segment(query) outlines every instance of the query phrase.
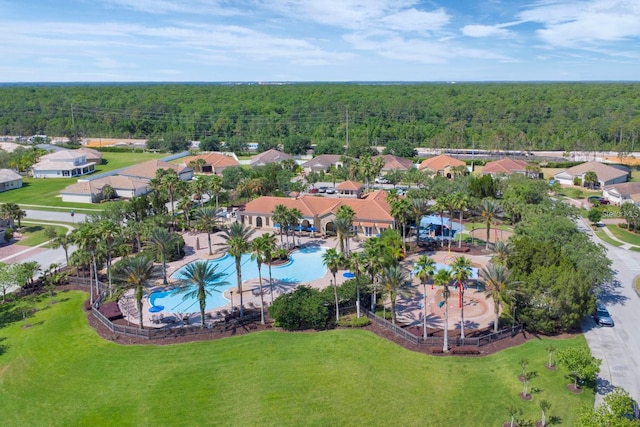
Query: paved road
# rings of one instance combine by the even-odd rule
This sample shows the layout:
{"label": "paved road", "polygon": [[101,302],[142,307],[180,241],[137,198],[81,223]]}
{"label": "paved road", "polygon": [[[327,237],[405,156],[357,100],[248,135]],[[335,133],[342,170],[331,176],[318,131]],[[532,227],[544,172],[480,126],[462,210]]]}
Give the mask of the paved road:
{"label": "paved road", "polygon": [[637,326],[640,315],[640,299],[633,289],[633,284],[636,276],[640,275],[640,253],[629,251],[603,243],[612,262],[612,267],[615,272],[615,280],[605,287],[600,299],[607,307],[615,323],[613,328],[596,326],[592,319],[585,319],[583,326],[586,339],[591,349],[593,356],[602,359],[601,371],[597,380],[596,406],[602,401],[602,397],[614,387],[621,387],[628,391],[636,401],[640,401],[640,336]]}
{"label": "paved road", "polygon": [[32,210],[24,210],[27,214],[26,218],[30,220],[41,220],[77,223],[85,221],[86,217],[86,214],[80,213],[74,213],[73,218],[69,212],[48,211]]}

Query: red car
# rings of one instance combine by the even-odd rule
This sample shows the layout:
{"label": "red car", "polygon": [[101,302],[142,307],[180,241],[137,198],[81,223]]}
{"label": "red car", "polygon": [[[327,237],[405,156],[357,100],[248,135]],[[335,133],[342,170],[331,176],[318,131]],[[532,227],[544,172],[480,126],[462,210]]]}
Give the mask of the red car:
{"label": "red car", "polygon": [[320,191],[316,188],[311,188],[309,191],[309,193],[314,194],[318,193]]}

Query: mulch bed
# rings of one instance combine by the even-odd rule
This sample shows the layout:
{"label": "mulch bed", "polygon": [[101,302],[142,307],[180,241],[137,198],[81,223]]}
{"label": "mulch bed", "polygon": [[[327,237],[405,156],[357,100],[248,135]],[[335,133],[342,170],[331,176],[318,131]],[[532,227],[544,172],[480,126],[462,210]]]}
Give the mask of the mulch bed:
{"label": "mulch bed", "polygon": [[[267,318],[267,325],[261,325],[259,320],[254,322],[232,328],[227,331],[208,334],[172,336],[164,338],[148,339],[134,337],[113,333],[88,311],[86,312],[89,325],[103,338],[124,345],[150,344],[157,345],[165,345],[198,341],[206,341],[244,335],[254,332],[268,330],[273,330],[273,322]],[[474,357],[490,355],[511,347],[520,345],[532,339],[539,339],[539,337],[524,330],[512,337],[505,338],[477,348],[480,352],[476,355],[466,351],[452,352],[459,356]],[[441,348],[415,345],[401,338],[385,328],[372,323],[363,328],[379,336],[395,343],[409,350],[421,353],[435,355],[448,355],[452,353],[443,353]],[[61,291],[72,289],[86,291],[86,289],[75,286],[66,285],[57,288]],[[464,332],[470,337],[486,331],[470,329]],[[443,330],[427,330],[431,335],[442,336]],[[557,338],[569,338],[576,334],[565,333],[556,335]],[[455,337],[459,330],[449,330],[449,337]],[[125,320],[121,319],[113,323],[126,324]],[[575,391],[570,388],[574,384],[570,384],[566,387],[579,394],[581,390]]]}

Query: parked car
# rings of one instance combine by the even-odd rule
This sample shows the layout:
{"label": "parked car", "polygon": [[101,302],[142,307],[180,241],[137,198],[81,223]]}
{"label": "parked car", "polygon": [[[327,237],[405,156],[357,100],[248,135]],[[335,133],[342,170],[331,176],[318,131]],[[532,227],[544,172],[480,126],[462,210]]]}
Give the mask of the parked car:
{"label": "parked car", "polygon": [[335,194],[336,192],[335,188],[333,187],[331,187],[326,189],[326,194]]}
{"label": "parked car", "polygon": [[606,205],[610,204],[610,201],[603,197],[599,196],[589,196],[588,199],[589,203],[593,204],[597,204]]}
{"label": "parked car", "polygon": [[381,176],[375,178],[375,183],[380,184],[387,184],[390,182],[387,179]]}
{"label": "parked car", "polygon": [[314,194],[319,193],[319,189],[317,188],[311,188],[309,191],[309,193]]}
{"label": "parked car", "polygon": [[318,192],[321,193],[326,193],[327,187],[328,186],[321,186],[319,187],[318,188]]}
{"label": "parked car", "polygon": [[597,304],[596,309],[593,315],[593,317],[596,323],[601,326],[609,326],[614,327],[614,322],[605,306],[601,304]]}

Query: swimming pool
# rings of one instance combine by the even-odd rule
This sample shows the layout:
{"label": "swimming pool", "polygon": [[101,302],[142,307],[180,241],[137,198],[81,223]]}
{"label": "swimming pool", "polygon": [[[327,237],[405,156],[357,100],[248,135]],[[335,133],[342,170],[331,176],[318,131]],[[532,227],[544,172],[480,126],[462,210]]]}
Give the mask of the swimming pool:
{"label": "swimming pool", "polygon": [[[274,282],[278,281],[288,283],[302,283],[318,279],[324,276],[327,270],[322,261],[322,256],[327,248],[319,246],[310,246],[295,251],[290,254],[290,262],[284,265],[272,266],[272,275]],[[183,295],[176,293],[176,289],[165,291],[156,291],[149,295],[150,308],[156,307],[156,312],[175,313],[199,312],[199,304],[196,298],[189,298],[183,301]],[[226,253],[222,258],[209,261],[210,264],[217,265],[216,272],[224,274],[220,281],[226,281],[228,285],[217,288],[221,292],[215,292],[206,298],[206,310],[211,310],[225,305],[229,302],[223,295],[224,290],[237,287],[235,258]],[[257,262],[251,259],[251,254],[245,254],[241,257],[242,281],[259,278]],[[268,286],[269,273],[267,264],[263,262],[262,269],[263,286]],[[181,268],[170,276],[176,280],[182,278],[183,270]],[[159,306],[164,308],[158,311]]]}

